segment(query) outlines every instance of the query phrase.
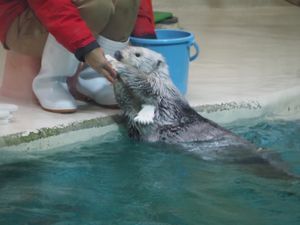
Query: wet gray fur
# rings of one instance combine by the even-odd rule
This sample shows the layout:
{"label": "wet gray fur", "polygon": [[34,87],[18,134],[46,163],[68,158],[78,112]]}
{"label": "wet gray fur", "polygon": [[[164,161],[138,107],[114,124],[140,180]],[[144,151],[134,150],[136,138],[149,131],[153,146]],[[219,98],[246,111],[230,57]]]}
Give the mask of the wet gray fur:
{"label": "wet gray fur", "polygon": [[[255,145],[224,128],[212,121],[203,117],[193,109],[172,82],[169,76],[168,68],[163,57],[159,54],[148,49],[137,47],[130,47],[118,52],[115,57],[120,61],[117,63],[113,63],[118,73],[118,79],[114,86],[115,93],[117,102],[123,111],[127,122],[129,136],[137,140],[152,142],[160,142],[179,145],[183,147],[185,151],[196,155],[205,160],[213,160],[220,159],[224,162],[235,162],[246,164],[257,164],[260,171],[260,165],[266,165],[271,166],[271,173],[278,169],[277,174],[283,171],[285,177],[287,173],[284,163],[279,159],[278,155],[266,150],[258,149]],[[142,124],[134,120],[141,108],[143,104],[155,105],[155,112],[154,123],[150,124]]]}

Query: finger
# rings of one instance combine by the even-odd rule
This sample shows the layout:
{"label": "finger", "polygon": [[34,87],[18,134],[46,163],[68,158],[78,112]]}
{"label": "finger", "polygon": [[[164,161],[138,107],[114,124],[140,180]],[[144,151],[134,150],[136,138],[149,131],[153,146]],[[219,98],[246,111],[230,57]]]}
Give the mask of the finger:
{"label": "finger", "polygon": [[112,67],[110,63],[106,63],[108,64],[105,64],[103,68],[109,73],[111,77],[116,78],[117,76],[116,72]]}
{"label": "finger", "polygon": [[110,74],[107,70],[103,69],[101,72],[101,73],[105,78],[106,76],[106,79],[110,81],[112,83],[114,83],[115,80]]}
{"label": "finger", "polygon": [[106,71],[109,75],[109,77],[113,79],[113,80],[116,79],[117,75],[116,76],[116,71],[112,68],[111,64],[107,63],[108,64],[103,65],[102,69]]}

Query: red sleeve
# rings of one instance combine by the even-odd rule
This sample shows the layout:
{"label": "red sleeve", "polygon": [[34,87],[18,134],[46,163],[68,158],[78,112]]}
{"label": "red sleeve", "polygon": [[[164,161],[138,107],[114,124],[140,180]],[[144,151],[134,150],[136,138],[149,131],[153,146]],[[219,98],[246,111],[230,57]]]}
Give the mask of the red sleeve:
{"label": "red sleeve", "polygon": [[5,44],[6,35],[8,30],[12,23],[18,15],[20,15],[28,6],[26,1],[14,0],[6,1],[8,0],[0,0],[0,39],[3,44]]}
{"label": "red sleeve", "polygon": [[70,51],[74,53],[79,49],[81,49],[92,43],[95,43],[96,41],[94,37],[84,21],[81,17],[79,11],[75,5],[69,0],[28,0],[29,5],[33,10],[41,22],[46,28],[57,40],[61,44]]}
{"label": "red sleeve", "polygon": [[140,5],[138,15],[132,35],[138,37],[152,38],[156,38],[155,30],[155,26],[153,12],[152,4],[151,0],[141,0],[140,3]]}

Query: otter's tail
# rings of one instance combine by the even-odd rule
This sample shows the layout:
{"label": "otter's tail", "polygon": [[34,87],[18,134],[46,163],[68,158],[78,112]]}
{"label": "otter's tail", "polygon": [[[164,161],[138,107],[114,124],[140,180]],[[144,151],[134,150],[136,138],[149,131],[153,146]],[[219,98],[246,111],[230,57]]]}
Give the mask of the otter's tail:
{"label": "otter's tail", "polygon": [[[278,153],[265,149],[261,149],[261,148],[257,150],[257,154],[252,157],[245,159],[238,163],[240,163],[246,166],[248,171],[249,170],[260,177],[264,177],[274,179],[300,179],[300,175],[291,172],[291,169],[287,162],[282,159]],[[252,166],[247,166],[247,165],[251,165]]]}

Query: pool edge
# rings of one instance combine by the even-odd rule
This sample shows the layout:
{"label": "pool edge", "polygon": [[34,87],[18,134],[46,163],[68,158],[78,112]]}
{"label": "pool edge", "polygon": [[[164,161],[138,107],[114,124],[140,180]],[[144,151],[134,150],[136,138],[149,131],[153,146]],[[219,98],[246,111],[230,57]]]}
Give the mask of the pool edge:
{"label": "pool edge", "polygon": [[[289,91],[285,91],[284,94],[279,92],[260,98],[244,100],[223,102],[208,104],[202,104],[192,105],[193,108],[206,118],[213,120],[218,123],[225,123],[232,122],[239,119],[245,119],[277,114],[280,115],[287,115],[295,112],[300,118],[300,90],[294,89]],[[112,115],[70,123],[71,124],[64,124],[54,127],[46,127],[30,132],[23,132],[0,137],[0,151],[4,148],[10,147],[11,149],[22,144],[28,144],[24,149],[32,149],[28,147],[32,142],[36,141],[40,142],[48,138],[55,137],[72,132],[76,136],[74,132],[85,130],[88,134],[93,132],[89,129],[95,129],[99,132],[90,136],[101,136],[102,132],[99,130],[109,126],[118,126],[122,120],[120,115],[116,113]],[[70,138],[75,142],[74,138]],[[43,144],[39,144],[40,148]]]}
{"label": "pool edge", "polygon": [[57,136],[63,134],[80,130],[95,128],[102,128],[114,124],[121,122],[121,117],[116,114],[111,116],[99,117],[95,118],[67,124],[62,124],[58,126],[52,127],[47,127],[39,129],[29,132],[26,131],[18,133],[6,135],[0,137],[0,150],[5,147],[15,146],[26,143],[30,143],[37,140],[45,139],[50,137]]}

